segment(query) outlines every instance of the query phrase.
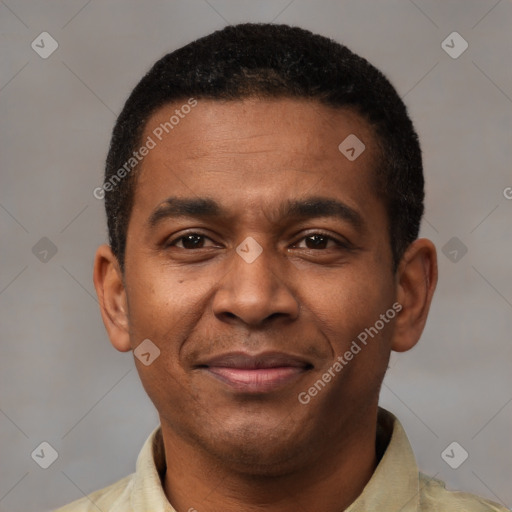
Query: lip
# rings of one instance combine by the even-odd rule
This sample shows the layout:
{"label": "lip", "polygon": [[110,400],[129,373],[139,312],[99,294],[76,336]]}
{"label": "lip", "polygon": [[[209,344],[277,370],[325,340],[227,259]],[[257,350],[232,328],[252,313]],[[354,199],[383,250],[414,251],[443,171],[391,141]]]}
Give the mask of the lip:
{"label": "lip", "polygon": [[237,391],[248,393],[268,393],[280,389],[296,380],[314,366],[303,358],[288,354],[276,352],[268,352],[252,355],[241,352],[231,352],[214,357],[198,365],[197,367]]}

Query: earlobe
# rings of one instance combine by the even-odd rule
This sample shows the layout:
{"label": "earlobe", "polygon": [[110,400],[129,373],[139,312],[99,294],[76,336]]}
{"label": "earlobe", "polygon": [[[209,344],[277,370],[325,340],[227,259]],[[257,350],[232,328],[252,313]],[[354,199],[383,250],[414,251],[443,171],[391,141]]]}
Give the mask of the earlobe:
{"label": "earlobe", "polygon": [[417,239],[407,249],[400,263],[397,273],[397,286],[398,290],[397,301],[402,305],[402,309],[397,317],[393,337],[391,349],[398,352],[407,351],[416,345],[423,331],[426,321],[437,282],[438,275],[436,250],[434,245],[429,239]]}
{"label": "earlobe", "polygon": [[122,273],[117,259],[108,245],[101,245],[97,250],[94,263],[93,279],[96,291],[99,301],[102,318],[112,345],[118,350],[124,352],[131,350],[129,334],[129,326],[126,296]]}

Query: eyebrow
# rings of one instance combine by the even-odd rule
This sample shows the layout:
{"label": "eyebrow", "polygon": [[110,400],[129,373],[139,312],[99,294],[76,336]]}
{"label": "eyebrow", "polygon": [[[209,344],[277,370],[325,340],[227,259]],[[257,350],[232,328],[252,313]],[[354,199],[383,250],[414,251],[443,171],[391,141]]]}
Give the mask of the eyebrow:
{"label": "eyebrow", "polygon": [[[280,205],[278,212],[279,218],[303,219],[325,217],[333,217],[349,223],[359,230],[366,230],[366,223],[360,213],[346,204],[336,199],[318,196],[314,196],[298,200],[289,200]],[[210,198],[185,198],[172,196],[163,201],[152,213],[148,219],[148,225],[152,229],[168,218],[185,217],[194,217],[203,219],[228,217],[229,213],[217,202]]]}

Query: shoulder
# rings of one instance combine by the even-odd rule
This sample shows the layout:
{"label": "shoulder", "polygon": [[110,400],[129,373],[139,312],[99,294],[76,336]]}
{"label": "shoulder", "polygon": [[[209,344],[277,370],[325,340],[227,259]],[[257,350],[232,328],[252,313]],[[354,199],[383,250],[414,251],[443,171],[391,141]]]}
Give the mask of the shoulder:
{"label": "shoulder", "polygon": [[508,509],[497,503],[467,492],[455,491],[447,490],[444,482],[420,473],[419,483],[420,487],[420,510],[426,512],[445,512],[510,512]]}
{"label": "shoulder", "polygon": [[131,512],[131,508],[129,500],[131,488],[133,484],[133,473],[112,484],[102,489],[96,491],[67,505],[53,511],[54,512],[96,512],[100,510],[103,512]]}

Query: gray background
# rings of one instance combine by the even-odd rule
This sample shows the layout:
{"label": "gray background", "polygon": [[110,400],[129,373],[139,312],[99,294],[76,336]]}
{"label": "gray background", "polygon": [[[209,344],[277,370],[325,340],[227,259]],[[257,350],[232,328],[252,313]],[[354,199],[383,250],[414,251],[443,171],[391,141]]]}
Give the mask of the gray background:
{"label": "gray background", "polygon": [[[250,0],[46,1],[0,0],[1,58],[1,178],[0,201],[1,253],[0,296],[1,334],[0,371],[0,511],[46,511],[106,485],[132,472],[141,445],[159,420],[140,384],[131,355],[118,353],[109,343],[100,316],[91,277],[94,249],[106,240],[103,203],[91,194],[102,181],[103,164],[113,123],[131,89],[153,62],[167,52],[227,24],[246,21],[272,21],[298,25],[343,42],[384,71],[404,98],[421,137],[427,184],[426,216],[421,234],[433,240],[439,249],[440,281],[423,339],[410,353],[394,354],[382,389],[382,404],[398,415],[404,425],[423,471],[446,481],[449,487],[475,492],[511,507],[512,334],[512,201],[504,197],[512,186],[512,3],[508,1],[362,1]],[[469,458],[457,469],[449,468],[440,454],[453,440],[469,452]],[[440,45],[452,31],[458,31],[470,46],[457,60],[450,57]],[[42,59],[30,46],[42,31],[48,31],[60,46],[48,59]],[[44,440],[58,451],[58,458],[47,470],[39,467],[30,454]],[[52,257],[37,245],[42,236],[49,238],[58,250]],[[457,245],[441,250],[453,236]],[[461,242],[468,249],[462,258]]]}

